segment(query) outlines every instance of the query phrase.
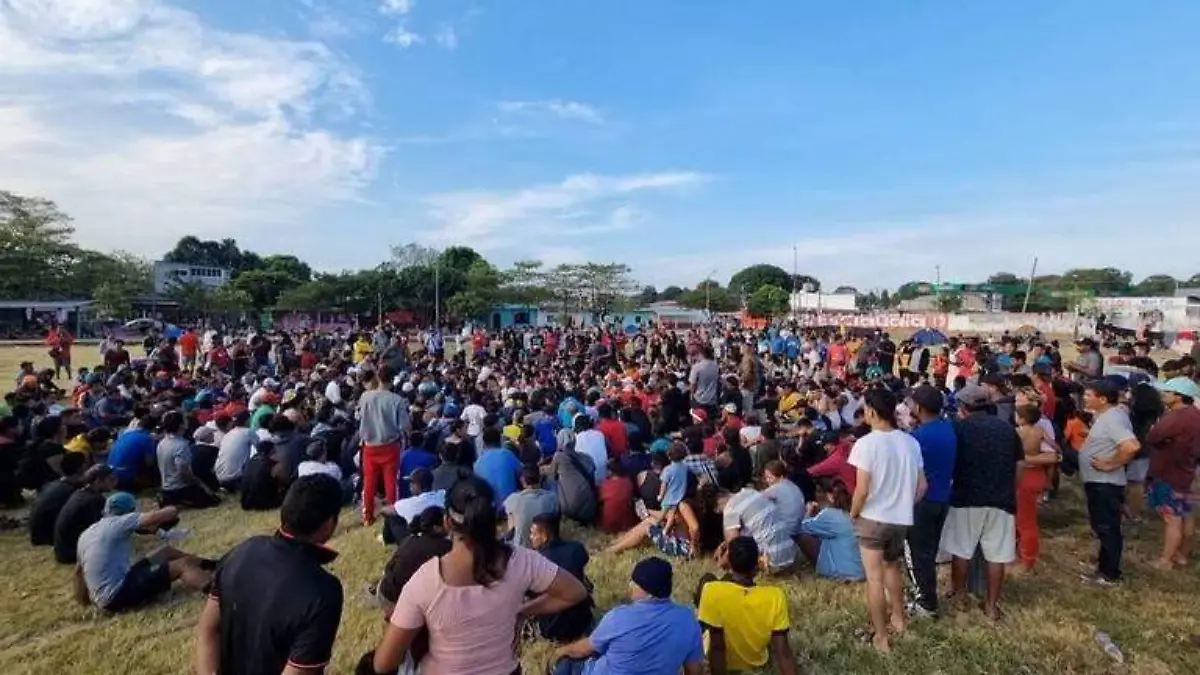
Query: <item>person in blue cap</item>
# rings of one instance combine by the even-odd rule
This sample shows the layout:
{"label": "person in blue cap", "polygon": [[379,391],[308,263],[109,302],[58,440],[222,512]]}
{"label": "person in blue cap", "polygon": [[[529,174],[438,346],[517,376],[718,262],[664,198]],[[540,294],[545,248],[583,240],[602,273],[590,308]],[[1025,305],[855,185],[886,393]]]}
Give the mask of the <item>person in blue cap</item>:
{"label": "person in blue cap", "polygon": [[80,534],[77,547],[78,559],[75,575],[75,595],[81,604],[92,604],[111,612],[121,612],[141,607],[169,590],[176,580],[190,590],[202,590],[209,582],[216,562],[201,559],[168,546],[161,547],[146,557],[135,561],[133,535],[140,531],[154,531],[177,520],[178,510],[170,506],[143,513],[137,512],[137,498],[126,492],[116,492],[107,498],[101,519]]}
{"label": "person in blue cap", "polygon": [[1197,459],[1200,455],[1200,410],[1195,404],[1200,398],[1200,387],[1189,377],[1175,377],[1155,385],[1159,392],[1166,412],[1150,430],[1143,441],[1150,450],[1150,465],[1149,506],[1157,512],[1164,522],[1163,547],[1159,559],[1151,564],[1164,572],[1187,564],[1187,552],[1190,548],[1188,520],[1194,518],[1193,512],[1198,496],[1192,488],[1197,470]]}
{"label": "person in blue cap", "polygon": [[632,603],[614,608],[604,616],[590,636],[561,647],[553,671],[555,675],[676,675],[682,669],[686,675],[699,675],[704,672],[704,649],[700,625],[692,609],[675,603],[670,599],[673,585],[673,570],[670,562],[658,557],[649,557],[638,562],[632,571],[629,592]]}

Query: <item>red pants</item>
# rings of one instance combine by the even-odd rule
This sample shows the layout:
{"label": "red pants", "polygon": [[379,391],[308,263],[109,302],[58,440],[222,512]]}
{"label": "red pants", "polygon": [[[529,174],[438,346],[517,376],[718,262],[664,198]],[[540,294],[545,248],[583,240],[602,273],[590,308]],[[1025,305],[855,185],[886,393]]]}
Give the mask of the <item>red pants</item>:
{"label": "red pants", "polygon": [[376,493],[378,475],[382,474],[385,498],[389,505],[397,500],[397,472],[400,450],[399,442],[381,445],[362,445],[361,462],[363,497],[363,521],[368,524],[374,524]]}
{"label": "red pants", "polygon": [[1018,485],[1016,509],[1016,532],[1018,540],[1018,559],[1022,565],[1028,568],[1033,566],[1038,560],[1040,552],[1040,531],[1038,523],[1038,508],[1041,497],[1049,483],[1046,468],[1041,466],[1023,468]]}

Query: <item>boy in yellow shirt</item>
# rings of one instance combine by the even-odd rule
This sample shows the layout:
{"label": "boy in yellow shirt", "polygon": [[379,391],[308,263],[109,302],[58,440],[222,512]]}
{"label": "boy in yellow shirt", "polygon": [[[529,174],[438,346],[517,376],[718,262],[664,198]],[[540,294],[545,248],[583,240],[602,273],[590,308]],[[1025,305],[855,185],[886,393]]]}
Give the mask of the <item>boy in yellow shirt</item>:
{"label": "boy in yellow shirt", "polygon": [[702,581],[698,599],[698,619],[705,632],[710,674],[721,675],[730,672],[745,672],[763,669],[769,661],[774,661],[779,675],[796,675],[798,669],[788,639],[790,620],[786,595],[781,587],[756,585],[755,576],[760,566],[759,549],[754,539],[748,536],[738,536],[726,542],[718,552],[718,564],[731,572],[723,579]]}

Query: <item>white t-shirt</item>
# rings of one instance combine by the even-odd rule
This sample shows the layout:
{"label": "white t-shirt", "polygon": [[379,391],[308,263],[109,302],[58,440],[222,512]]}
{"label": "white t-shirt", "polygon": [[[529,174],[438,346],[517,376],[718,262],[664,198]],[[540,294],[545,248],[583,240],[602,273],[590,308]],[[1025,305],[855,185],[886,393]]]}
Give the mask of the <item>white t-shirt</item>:
{"label": "white t-shirt", "polygon": [[404,518],[406,522],[410,524],[426,510],[432,507],[444,507],[445,501],[445,490],[427,492],[414,496],[398,500],[392,507],[397,516]]}
{"label": "white t-shirt", "polygon": [[339,481],[342,481],[342,471],[338,464],[331,462],[320,462],[312,460],[307,460],[302,462],[298,465],[297,472],[299,477],[304,477],[310,475],[323,474],[328,475]]}
{"label": "white t-shirt", "polygon": [[913,522],[913,511],[919,478],[924,468],[919,443],[909,434],[899,429],[887,432],[874,431],[857,440],[851,450],[848,463],[869,473],[869,492],[861,514],[862,518],[882,523],[911,526]]}
{"label": "white t-shirt", "polygon": [[324,394],[326,399],[332,404],[337,405],[341,404],[342,400],[340,388],[338,381],[334,380],[329,382],[326,386]]}
{"label": "white t-shirt", "polygon": [[482,433],[484,422],[486,415],[486,410],[481,406],[477,404],[469,404],[462,410],[461,419],[467,422],[467,434],[470,436],[478,436]]}
{"label": "white t-shirt", "polygon": [[603,433],[593,428],[578,434],[575,441],[575,451],[588,455],[593,460],[594,466],[594,480],[598,486],[607,476],[607,462],[608,458],[606,441]]}

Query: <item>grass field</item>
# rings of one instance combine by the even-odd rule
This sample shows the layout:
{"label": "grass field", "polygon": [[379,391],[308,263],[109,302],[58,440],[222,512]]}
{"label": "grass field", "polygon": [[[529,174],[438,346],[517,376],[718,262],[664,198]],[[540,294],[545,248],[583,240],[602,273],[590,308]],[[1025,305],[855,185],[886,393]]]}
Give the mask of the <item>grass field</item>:
{"label": "grass field", "polygon": [[[1073,673],[1192,674],[1200,672],[1200,648],[1190,644],[1187,636],[1200,632],[1200,569],[1195,562],[1187,570],[1167,575],[1146,565],[1157,555],[1161,527],[1152,517],[1142,526],[1127,528],[1126,582],[1120,589],[1098,590],[1081,585],[1079,562],[1092,554],[1092,541],[1077,484],[1068,483],[1063,497],[1042,511],[1044,559],[1035,574],[1008,582],[1003,599],[1006,616],[998,626],[985,621],[978,611],[947,617],[937,622],[916,623],[897,641],[895,653],[887,658],[858,643],[853,630],[866,624],[862,587],[818,580],[808,566],[785,584],[792,604],[792,643],[804,673],[890,673],[955,674]],[[0,673],[105,673],[176,674],[190,671],[193,628],[202,602],[199,596],[177,593],[151,608],[126,616],[109,617],[75,604],[70,597],[71,569],[55,564],[48,549],[31,549],[23,532],[0,533]],[[363,600],[362,588],[380,572],[389,554],[376,540],[376,531],[363,529],[349,512],[331,545],[342,553],[331,568],[345,584],[346,601],[331,673],[349,673],[360,654],[374,646],[381,630],[381,615]],[[277,513],[244,513],[231,503],[211,511],[185,513],[184,524],[194,532],[180,547],[214,558],[249,535],[272,532]],[[596,555],[589,569],[602,610],[623,601],[630,569],[643,553],[635,552],[617,556]],[[700,575],[712,567],[706,560],[676,565],[676,600],[688,602]],[[0,375],[7,377],[22,359],[46,360],[42,348],[0,348]],[[1127,665],[1116,665],[1092,642],[1095,629],[1107,631],[1125,652]],[[542,673],[551,651],[547,645],[527,645],[523,657],[526,673]],[[606,542],[593,534],[586,541],[594,551]],[[82,348],[75,361],[87,364]]]}

